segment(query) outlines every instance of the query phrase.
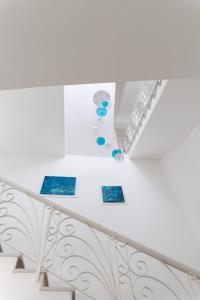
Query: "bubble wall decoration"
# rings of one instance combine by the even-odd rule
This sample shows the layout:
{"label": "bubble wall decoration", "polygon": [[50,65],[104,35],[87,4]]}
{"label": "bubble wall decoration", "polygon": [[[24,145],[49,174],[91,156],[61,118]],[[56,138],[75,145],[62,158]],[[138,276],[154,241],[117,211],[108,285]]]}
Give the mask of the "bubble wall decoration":
{"label": "bubble wall decoration", "polygon": [[96,139],[96,143],[101,146],[105,144],[106,141],[104,137],[99,137]]}
{"label": "bubble wall decoration", "polygon": [[112,156],[114,159],[117,154],[121,154],[123,152],[119,149],[114,149],[112,152]]}
{"label": "bubble wall decoration", "polygon": [[109,102],[107,100],[103,100],[102,103],[102,107],[108,108],[107,107],[109,106]]}
{"label": "bubble wall decoration", "polygon": [[107,109],[103,107],[99,107],[96,109],[96,113],[98,117],[102,118],[106,116],[107,114]]}
{"label": "bubble wall decoration", "polygon": [[103,132],[102,133],[100,132],[106,129],[106,123],[109,124],[109,119],[108,122],[103,120],[108,114],[110,111],[112,106],[110,97],[109,93],[103,90],[100,90],[95,93],[93,97],[93,103],[95,104],[96,108],[96,112],[98,124],[97,124],[93,127],[96,137],[96,143],[99,147],[104,146],[108,149],[112,149],[112,156],[115,161],[119,163],[123,162],[125,157],[123,152],[118,147],[114,148],[112,144],[111,144],[109,140],[105,139]]}
{"label": "bubble wall decoration", "polygon": [[102,106],[102,102],[106,101],[107,103],[108,101],[108,105],[103,107],[108,107],[110,103],[110,97],[109,93],[103,90],[99,90],[101,91],[97,91],[94,95],[93,100],[94,104],[98,107]]}

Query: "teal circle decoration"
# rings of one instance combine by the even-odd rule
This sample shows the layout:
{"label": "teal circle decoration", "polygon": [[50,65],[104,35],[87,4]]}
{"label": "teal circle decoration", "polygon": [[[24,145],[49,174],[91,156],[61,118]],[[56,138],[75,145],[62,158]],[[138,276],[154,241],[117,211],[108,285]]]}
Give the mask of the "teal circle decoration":
{"label": "teal circle decoration", "polygon": [[112,157],[115,158],[116,156],[117,155],[122,153],[123,152],[119,149],[114,149],[112,152]]}
{"label": "teal circle decoration", "polygon": [[106,141],[104,137],[98,137],[96,140],[97,145],[101,145],[100,146],[104,145]]}
{"label": "teal circle decoration", "polygon": [[96,110],[96,115],[97,113],[98,117],[102,117],[101,118],[106,116],[107,114],[107,109],[104,107],[98,107]]}
{"label": "teal circle decoration", "polygon": [[109,106],[109,102],[107,100],[103,100],[102,103],[102,107],[108,108],[107,107]]}

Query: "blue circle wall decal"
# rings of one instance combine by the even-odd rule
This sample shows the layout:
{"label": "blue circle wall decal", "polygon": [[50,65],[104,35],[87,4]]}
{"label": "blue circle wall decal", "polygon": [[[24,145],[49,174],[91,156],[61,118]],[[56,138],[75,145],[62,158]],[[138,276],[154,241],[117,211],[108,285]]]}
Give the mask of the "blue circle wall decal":
{"label": "blue circle wall decal", "polygon": [[106,107],[104,108],[108,107],[109,103],[107,100],[103,100],[102,105],[102,107]]}
{"label": "blue circle wall decal", "polygon": [[119,149],[114,149],[112,152],[112,157],[115,158],[116,156],[117,155],[122,153],[123,152]]}
{"label": "blue circle wall decal", "polygon": [[104,137],[99,137],[96,139],[96,143],[101,146],[102,145],[104,145],[106,141]]}
{"label": "blue circle wall decal", "polygon": [[100,117],[105,117],[107,114],[107,109],[104,107],[98,107],[96,110],[96,114]]}

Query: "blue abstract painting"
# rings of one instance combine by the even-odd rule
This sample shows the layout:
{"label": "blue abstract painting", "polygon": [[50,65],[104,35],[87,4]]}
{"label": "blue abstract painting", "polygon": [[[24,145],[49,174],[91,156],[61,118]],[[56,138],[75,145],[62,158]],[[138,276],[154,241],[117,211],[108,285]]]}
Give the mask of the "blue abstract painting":
{"label": "blue abstract painting", "polygon": [[125,201],[122,188],[121,186],[102,186],[102,190],[103,202],[106,203],[125,203]]}
{"label": "blue abstract painting", "polygon": [[76,188],[76,177],[65,177],[49,176],[45,176],[44,179],[41,189],[40,194],[51,195],[71,196],[75,196]]}

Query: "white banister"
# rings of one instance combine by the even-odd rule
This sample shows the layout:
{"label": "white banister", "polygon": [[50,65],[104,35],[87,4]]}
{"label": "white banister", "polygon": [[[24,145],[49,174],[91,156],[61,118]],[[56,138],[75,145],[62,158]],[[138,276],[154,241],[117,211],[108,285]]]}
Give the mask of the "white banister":
{"label": "white banister", "polygon": [[141,86],[133,106],[130,119],[127,128],[126,128],[123,136],[120,140],[121,147],[124,153],[128,154],[130,151],[136,140],[138,136],[144,120],[149,112],[151,108],[153,100],[156,98],[157,91],[164,81],[165,80],[154,80],[152,81],[144,81]]}
{"label": "white banister", "polygon": [[[101,298],[117,300],[125,299],[124,293],[128,295],[127,299],[139,300],[145,298],[144,295],[153,293],[154,285],[159,287],[165,289],[166,295],[173,295],[174,299],[182,300],[182,295],[188,295],[188,298],[183,299],[200,299],[195,296],[200,297],[200,289],[199,285],[200,273],[197,271],[181,263],[130,239],[114,231],[84,217],[49,200],[39,196],[0,176],[0,239],[19,251],[33,261],[37,261],[39,268],[43,268],[65,282],[83,293],[93,299],[101,299]],[[153,288],[145,284],[140,291],[141,299],[137,295],[138,291],[135,286],[139,283],[137,282],[150,281]],[[97,289],[104,290],[99,296],[95,295],[95,284]],[[178,292],[173,289],[176,284]]]}

